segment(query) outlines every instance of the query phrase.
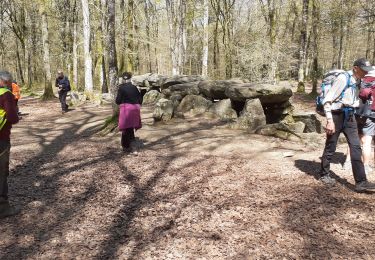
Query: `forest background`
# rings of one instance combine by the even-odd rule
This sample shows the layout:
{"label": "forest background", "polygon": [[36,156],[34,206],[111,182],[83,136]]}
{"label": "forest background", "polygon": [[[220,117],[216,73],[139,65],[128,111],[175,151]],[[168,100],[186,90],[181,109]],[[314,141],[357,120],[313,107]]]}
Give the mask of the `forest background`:
{"label": "forest background", "polygon": [[299,80],[298,91],[305,92],[305,82],[312,81],[315,94],[318,80],[324,72],[333,68],[349,69],[356,58],[365,57],[375,63],[375,1],[369,0],[157,0],[0,0],[0,67],[12,72],[19,83],[26,88],[44,88],[44,98],[51,97],[56,71],[60,69],[69,77],[75,90],[89,92],[115,93],[119,72],[130,71],[134,74],[155,73],[167,75],[193,74],[216,79],[244,78],[252,82],[267,82],[276,83],[281,80]]}

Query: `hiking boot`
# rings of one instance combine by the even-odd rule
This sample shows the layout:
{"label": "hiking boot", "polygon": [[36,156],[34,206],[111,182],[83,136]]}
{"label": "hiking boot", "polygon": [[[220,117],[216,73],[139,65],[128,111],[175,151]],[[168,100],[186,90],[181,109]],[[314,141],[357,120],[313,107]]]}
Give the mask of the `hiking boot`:
{"label": "hiking boot", "polygon": [[372,191],[375,192],[375,184],[367,181],[363,181],[358,183],[355,185],[355,191],[358,192]]}
{"label": "hiking boot", "polygon": [[322,178],[321,176],[319,180],[325,184],[328,185],[335,185],[336,181],[334,178],[332,178],[329,174],[325,174],[327,175],[323,175]]}
{"label": "hiking boot", "polygon": [[20,213],[20,209],[13,206],[9,206],[11,205],[8,206],[4,208],[0,211],[0,219],[16,215],[19,213]]}
{"label": "hiking boot", "polygon": [[127,154],[132,152],[132,149],[129,147],[125,148],[124,146],[122,149],[122,150],[124,153],[128,153]]}

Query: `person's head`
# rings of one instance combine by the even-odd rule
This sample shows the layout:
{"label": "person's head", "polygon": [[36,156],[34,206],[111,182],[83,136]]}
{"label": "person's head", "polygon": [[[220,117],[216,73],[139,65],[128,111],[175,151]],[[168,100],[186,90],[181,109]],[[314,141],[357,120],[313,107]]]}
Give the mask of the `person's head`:
{"label": "person's head", "polygon": [[362,79],[368,72],[373,70],[374,68],[369,61],[364,58],[360,58],[355,61],[353,65],[353,72],[354,76],[358,79]]}
{"label": "person's head", "polygon": [[58,70],[57,75],[57,77],[61,79],[64,78],[64,74],[62,70]]}
{"label": "person's head", "polygon": [[130,72],[124,72],[121,77],[122,77],[122,79],[126,81],[131,79],[132,77],[132,73]]}
{"label": "person's head", "polygon": [[7,71],[0,71],[0,87],[11,87],[13,78],[12,79],[12,74]]}

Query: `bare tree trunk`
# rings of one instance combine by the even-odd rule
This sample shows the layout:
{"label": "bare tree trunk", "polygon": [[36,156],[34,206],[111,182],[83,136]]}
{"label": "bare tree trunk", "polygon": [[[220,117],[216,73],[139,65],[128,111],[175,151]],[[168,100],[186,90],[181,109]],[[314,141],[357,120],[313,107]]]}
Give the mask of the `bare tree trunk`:
{"label": "bare tree trunk", "polygon": [[169,48],[171,53],[172,67],[172,75],[176,75],[180,74],[178,64],[178,42],[177,36],[178,38],[177,31],[177,27],[175,19],[176,19],[175,8],[175,2],[172,0],[166,0],[169,29],[170,36],[169,39]]}
{"label": "bare tree trunk", "polygon": [[[119,56],[118,63],[119,63],[118,67],[119,71],[122,71],[127,70],[129,54],[127,48],[128,48],[127,35],[128,28],[127,27],[127,21],[126,17],[127,15],[126,13],[125,0],[120,0],[119,6],[121,15],[121,21],[120,34],[121,32],[120,50],[118,54]],[[102,6],[108,1],[106,0],[101,0],[102,2]],[[108,27],[104,27],[102,28],[106,28]]]}
{"label": "bare tree trunk", "polygon": [[344,42],[345,30],[344,19],[343,15],[341,15],[340,22],[340,30],[339,47],[338,59],[337,61],[338,67],[339,69],[343,69],[344,61],[343,63],[344,55]]}
{"label": "bare tree trunk", "polygon": [[19,79],[22,85],[25,83],[23,75],[23,68],[20,55],[19,48],[19,44],[17,39],[16,42],[16,49],[17,65],[17,70]]}
{"label": "bare tree trunk", "polygon": [[52,86],[52,79],[51,72],[50,59],[49,46],[48,23],[46,11],[42,6],[41,11],[41,18],[42,34],[43,52],[44,70],[45,78],[45,82],[44,93],[42,99],[46,100],[54,97]]}
{"label": "bare tree trunk", "polygon": [[169,47],[171,55],[172,63],[172,75],[180,75],[183,71],[183,67],[185,59],[186,46],[186,26],[185,22],[186,12],[186,2],[182,0],[176,2],[172,0],[166,0],[168,21],[169,23],[169,31],[170,35],[169,40]]}
{"label": "bare tree trunk", "polygon": [[25,51],[26,67],[26,81],[27,87],[31,87],[32,83],[32,73],[31,58],[32,38],[32,30],[29,28],[33,26],[33,24],[29,11],[25,9],[25,12],[26,22],[29,26],[27,34],[26,45]]}
{"label": "bare tree trunk", "polygon": [[107,73],[106,70],[106,61],[105,57],[107,56],[107,50],[106,45],[107,37],[107,26],[106,22],[108,18],[106,15],[107,15],[107,5],[106,0],[101,0],[100,4],[102,14],[101,17],[100,35],[101,34],[100,44],[101,54],[100,52],[101,58],[101,72],[100,70],[101,87],[102,93],[108,93]]}
{"label": "bare tree trunk", "polygon": [[[159,16],[157,15],[156,4],[153,8],[153,20],[152,24],[154,24],[154,32],[153,36],[154,40],[158,41],[159,37]],[[160,65],[160,60],[158,57],[158,49],[156,43],[154,49],[155,62],[155,66],[158,74],[159,74],[161,70]]]}
{"label": "bare tree trunk", "polygon": [[371,34],[372,28],[371,23],[371,19],[368,15],[367,20],[367,37],[366,54],[366,59],[370,59],[370,54],[372,46],[371,47],[372,43],[372,32]]}
{"label": "bare tree trunk", "polygon": [[82,0],[83,22],[83,26],[84,48],[84,52],[85,74],[85,89],[88,93],[92,93],[93,91],[93,77],[92,72],[93,74],[92,68],[93,68],[92,64],[91,49],[91,38],[90,17],[90,13],[89,9],[88,0]]}
{"label": "bare tree trunk", "polygon": [[203,21],[204,31],[203,48],[202,65],[202,75],[203,77],[207,77],[208,75],[208,56],[209,46],[208,48],[209,42],[209,34],[208,30],[209,14],[209,4],[208,0],[204,0],[204,17]]}
{"label": "bare tree trunk", "polygon": [[313,7],[312,14],[312,25],[313,43],[312,41],[313,49],[313,53],[312,84],[312,89],[311,94],[315,96],[316,94],[317,96],[317,89],[319,74],[318,58],[319,50],[319,35],[320,13],[319,0],[312,0],[313,4],[312,9]]}
{"label": "bare tree trunk", "polygon": [[[116,49],[116,45],[115,38],[116,40],[115,29],[115,0],[108,0],[107,5],[107,15],[108,19],[107,26],[107,38],[106,36],[107,42],[108,53],[109,75],[109,80],[110,92],[112,95],[114,101],[118,91],[117,78],[118,71],[117,62]],[[118,113],[118,109],[117,105],[113,102],[113,111],[114,115]]]}
{"label": "bare tree trunk", "polygon": [[213,43],[214,47],[213,54],[213,67],[214,71],[215,79],[217,79],[219,75],[219,63],[220,65],[219,56],[219,48],[218,35],[218,31],[219,21],[217,16],[215,23],[214,38]]}
{"label": "bare tree trunk", "polygon": [[77,21],[76,21],[73,26],[73,81],[74,87],[78,89],[78,41],[77,30],[78,28]]}
{"label": "bare tree trunk", "polygon": [[129,0],[128,3],[128,8],[127,25],[128,37],[125,37],[125,38],[127,42],[127,49],[128,53],[127,58],[128,61],[127,66],[127,71],[133,72],[135,67],[134,54],[134,27],[134,0]]}
{"label": "bare tree trunk", "polygon": [[152,64],[151,51],[151,47],[150,43],[151,39],[150,30],[151,21],[150,16],[150,4],[148,0],[145,0],[144,3],[144,8],[146,19],[146,31],[147,41],[146,45],[147,51],[147,57],[148,59],[147,64],[147,68],[148,72],[152,72]]}
{"label": "bare tree trunk", "polygon": [[304,93],[305,91],[304,75],[304,71],[306,68],[306,63],[307,41],[307,32],[308,18],[308,14],[309,0],[303,0],[302,20],[301,29],[300,42],[299,59],[298,68],[299,66],[298,75],[298,87],[297,92]]}

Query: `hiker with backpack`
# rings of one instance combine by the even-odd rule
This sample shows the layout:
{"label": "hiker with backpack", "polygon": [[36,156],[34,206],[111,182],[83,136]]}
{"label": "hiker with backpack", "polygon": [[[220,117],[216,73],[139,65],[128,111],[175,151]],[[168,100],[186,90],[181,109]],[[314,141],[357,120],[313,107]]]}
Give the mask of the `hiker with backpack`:
{"label": "hiker with backpack", "polygon": [[13,206],[10,205],[8,198],[8,183],[9,169],[10,147],[11,149],[10,137],[12,125],[17,123],[19,120],[17,113],[16,105],[14,97],[10,89],[11,88],[12,80],[12,76],[9,72],[5,71],[0,71],[0,219],[17,214],[19,210]]}
{"label": "hiker with backpack", "polygon": [[357,113],[361,115],[361,119],[358,126],[360,131],[361,139],[363,147],[363,160],[365,167],[366,172],[370,173],[372,171],[372,167],[370,165],[372,147],[373,136],[375,136],[375,66],[374,70],[370,71],[361,81],[361,87],[359,95],[360,100],[362,104]]}
{"label": "hiker with backpack", "polygon": [[122,131],[121,143],[123,152],[128,153],[133,152],[131,144],[135,139],[134,131],[142,127],[141,122],[141,117],[140,110],[142,102],[142,96],[137,87],[132,84],[131,79],[132,75],[130,72],[126,72],[121,76],[124,83],[120,85],[118,91],[116,99],[116,104],[120,106],[118,126],[120,131]]}
{"label": "hiker with backpack", "polygon": [[55,81],[55,85],[58,89],[59,98],[61,105],[62,110],[62,114],[68,112],[68,106],[66,103],[66,98],[69,91],[71,90],[70,83],[69,79],[65,76],[64,75],[63,71],[59,70],[57,74],[57,77]]}
{"label": "hiker with backpack", "polygon": [[330,86],[323,94],[322,104],[327,121],[325,129],[326,131],[326,141],[324,151],[322,156],[321,165],[320,179],[323,183],[331,185],[335,184],[335,180],[330,174],[330,162],[332,157],[336,150],[337,142],[340,134],[343,132],[349,145],[351,158],[352,169],[355,181],[355,190],[358,192],[371,191],[375,191],[375,184],[367,181],[364,165],[361,158],[362,154],[361,144],[358,133],[358,129],[354,111],[359,106],[358,87],[359,82],[368,72],[374,69],[366,59],[362,58],[354,62],[352,70],[339,73]]}
{"label": "hiker with backpack", "polygon": [[[372,92],[375,87],[375,66],[374,70],[367,73],[361,81],[359,96],[359,106],[355,111],[358,128],[361,141],[362,145],[362,157],[365,168],[366,175],[370,174],[373,170],[370,164],[372,148],[371,149],[373,138],[375,135],[375,105],[373,102],[375,99],[375,97],[372,97]],[[343,169],[348,170],[351,166],[350,151],[348,146],[346,154],[346,159],[343,165]]]}

